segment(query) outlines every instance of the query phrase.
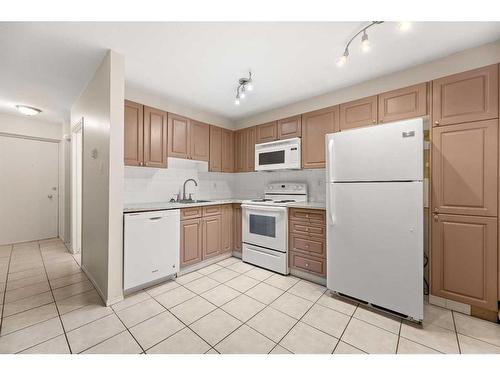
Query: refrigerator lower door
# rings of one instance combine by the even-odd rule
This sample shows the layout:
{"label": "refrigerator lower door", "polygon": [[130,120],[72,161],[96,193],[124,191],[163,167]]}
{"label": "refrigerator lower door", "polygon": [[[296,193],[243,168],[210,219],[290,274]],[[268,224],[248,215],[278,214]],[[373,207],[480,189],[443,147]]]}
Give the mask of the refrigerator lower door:
{"label": "refrigerator lower door", "polygon": [[415,320],[423,320],[423,189],[422,182],[380,182],[378,183],[336,183],[328,184],[327,277],[327,285],[329,289],[405,315]]}

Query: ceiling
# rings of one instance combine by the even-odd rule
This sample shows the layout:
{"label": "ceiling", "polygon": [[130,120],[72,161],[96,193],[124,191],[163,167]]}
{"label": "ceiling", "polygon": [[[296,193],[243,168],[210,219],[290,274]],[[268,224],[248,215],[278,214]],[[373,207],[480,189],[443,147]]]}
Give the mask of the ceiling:
{"label": "ceiling", "polygon": [[[472,47],[500,39],[500,22],[424,22],[412,23],[411,29],[404,33],[398,30],[395,22],[388,22],[374,27],[368,31],[373,50],[365,55],[360,52],[358,39],[351,47],[348,64],[342,68],[336,67],[336,59],[342,54],[346,41],[367,22],[259,23],[58,23],[11,23],[1,22],[0,30],[0,112],[12,112],[14,105],[20,103],[41,108],[43,119],[59,121],[67,116],[72,104],[89,80],[108,49],[112,49],[124,55],[127,84],[193,107],[236,121],[251,115],[439,58]],[[247,74],[249,68],[254,74],[254,90],[238,107],[233,104],[237,79]]]}

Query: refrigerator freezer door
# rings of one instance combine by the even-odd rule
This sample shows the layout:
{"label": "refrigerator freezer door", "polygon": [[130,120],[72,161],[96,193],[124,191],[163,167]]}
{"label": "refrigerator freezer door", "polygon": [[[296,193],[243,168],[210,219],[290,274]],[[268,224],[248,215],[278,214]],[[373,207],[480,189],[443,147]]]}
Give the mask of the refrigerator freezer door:
{"label": "refrigerator freezer door", "polygon": [[423,191],[422,182],[381,182],[377,183],[329,183],[327,247],[327,285],[329,289],[351,296],[408,316],[416,320],[423,320]]}
{"label": "refrigerator freezer door", "polygon": [[329,182],[352,181],[410,181],[423,179],[423,118],[415,119],[344,131],[328,135],[326,146],[328,155],[328,163],[327,177]]}

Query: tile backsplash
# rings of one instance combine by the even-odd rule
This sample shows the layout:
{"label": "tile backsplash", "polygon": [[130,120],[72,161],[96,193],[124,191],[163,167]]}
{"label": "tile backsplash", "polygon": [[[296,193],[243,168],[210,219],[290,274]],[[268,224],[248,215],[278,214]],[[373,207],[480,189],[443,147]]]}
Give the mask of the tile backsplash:
{"label": "tile backsplash", "polygon": [[208,172],[208,163],[199,161],[175,158],[168,158],[168,169],[133,167],[125,167],[124,182],[125,204],[133,203],[162,202],[168,201],[177,194],[182,192],[182,185],[186,179],[193,178],[199,183],[197,187],[190,181],[186,188],[186,194],[193,193],[193,197],[197,199],[253,198],[262,197],[266,184],[274,182],[308,182],[309,200],[322,202],[326,200],[325,185],[325,169],[311,170],[236,173],[226,173]]}

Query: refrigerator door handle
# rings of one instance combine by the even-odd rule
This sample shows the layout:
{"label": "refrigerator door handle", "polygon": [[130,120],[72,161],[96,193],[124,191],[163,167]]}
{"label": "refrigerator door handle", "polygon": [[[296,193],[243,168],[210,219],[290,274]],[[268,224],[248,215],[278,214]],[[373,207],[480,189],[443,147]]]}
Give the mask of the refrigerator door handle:
{"label": "refrigerator door handle", "polygon": [[327,182],[331,182],[333,178],[333,169],[332,171],[333,163],[333,141],[334,143],[333,137],[327,137],[327,158],[326,156],[327,170],[328,175],[327,178]]}
{"label": "refrigerator door handle", "polygon": [[328,211],[330,219],[330,224],[332,227],[335,223],[334,212],[334,201],[333,190],[333,186],[330,185],[329,189],[328,206]]}

